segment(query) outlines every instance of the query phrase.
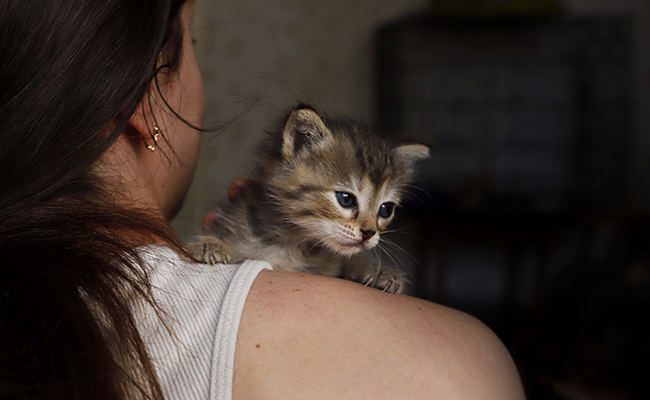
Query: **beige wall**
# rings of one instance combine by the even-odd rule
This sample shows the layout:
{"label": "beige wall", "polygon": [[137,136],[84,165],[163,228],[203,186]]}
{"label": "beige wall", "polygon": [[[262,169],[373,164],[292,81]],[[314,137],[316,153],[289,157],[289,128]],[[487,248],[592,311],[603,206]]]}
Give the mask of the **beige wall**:
{"label": "beige wall", "polygon": [[[198,171],[184,207],[175,224],[183,238],[198,232],[202,215],[214,205],[214,200],[223,198],[229,182],[246,174],[247,168],[253,165],[255,157],[255,145],[270,122],[279,116],[282,110],[298,101],[309,101],[325,110],[342,112],[369,123],[373,112],[371,80],[372,66],[371,47],[373,30],[383,22],[426,9],[429,0],[196,0],[194,27],[193,33],[208,95],[206,127],[218,126],[229,121],[220,134],[206,134]],[[635,204],[647,204],[650,197],[650,128],[650,0],[569,0],[564,2],[570,14],[628,13],[638,17],[637,55],[639,61],[635,78],[640,107],[635,121],[637,130],[633,145],[632,182],[635,188],[634,199]]]}

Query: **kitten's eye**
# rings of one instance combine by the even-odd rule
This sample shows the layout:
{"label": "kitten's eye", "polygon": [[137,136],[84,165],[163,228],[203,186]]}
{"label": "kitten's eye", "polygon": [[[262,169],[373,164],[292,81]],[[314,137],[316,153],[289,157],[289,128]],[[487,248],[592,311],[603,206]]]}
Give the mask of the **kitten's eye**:
{"label": "kitten's eye", "polygon": [[392,216],[394,211],[395,205],[396,204],[390,203],[385,203],[380,206],[378,213],[379,216],[383,218],[388,218]]}
{"label": "kitten's eye", "polygon": [[336,194],[337,200],[342,207],[347,208],[351,208],[355,206],[356,205],[356,201],[355,196],[349,193],[343,192],[336,192]]}

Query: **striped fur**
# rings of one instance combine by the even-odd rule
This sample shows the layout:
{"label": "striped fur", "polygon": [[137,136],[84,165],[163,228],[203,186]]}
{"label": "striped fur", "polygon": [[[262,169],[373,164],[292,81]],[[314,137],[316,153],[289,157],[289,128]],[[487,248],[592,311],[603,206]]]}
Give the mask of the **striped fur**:
{"label": "striped fur", "polygon": [[[366,127],[353,121],[322,117],[310,107],[298,107],[290,112],[265,144],[257,170],[250,183],[236,201],[224,204],[219,208],[217,221],[189,247],[192,255],[206,262],[240,262],[246,259],[259,259],[267,261],[279,270],[301,271],[345,278],[391,292],[400,292],[402,288],[402,275],[389,267],[379,267],[370,261],[364,253],[378,244],[381,232],[385,230],[393,218],[393,214],[386,214],[391,205],[399,205],[404,188],[412,178],[416,161],[429,156],[428,147],[420,144],[401,144],[392,142],[373,133]],[[337,194],[349,199],[353,196],[353,206],[343,207]]]}

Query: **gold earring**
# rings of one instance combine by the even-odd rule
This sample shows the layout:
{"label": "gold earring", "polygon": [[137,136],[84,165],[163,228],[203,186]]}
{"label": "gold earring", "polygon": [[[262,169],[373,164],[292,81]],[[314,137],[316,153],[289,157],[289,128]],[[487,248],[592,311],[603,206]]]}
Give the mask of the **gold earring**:
{"label": "gold earring", "polygon": [[158,139],[160,132],[160,130],[158,126],[154,124],[153,128],[155,133],[152,136],[152,137],[154,141],[154,145],[149,144],[142,138],[144,144],[148,150],[152,151],[152,152],[156,150]]}

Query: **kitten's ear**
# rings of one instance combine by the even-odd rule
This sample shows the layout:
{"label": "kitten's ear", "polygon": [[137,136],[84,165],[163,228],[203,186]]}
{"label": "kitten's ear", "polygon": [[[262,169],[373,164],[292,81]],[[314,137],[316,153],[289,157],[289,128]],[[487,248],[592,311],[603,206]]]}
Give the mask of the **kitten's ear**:
{"label": "kitten's ear", "polygon": [[314,110],[307,108],[299,108],[292,111],[288,118],[283,130],[283,134],[282,155],[285,160],[292,158],[299,150],[305,146],[313,147],[323,142],[332,136],[330,130],[326,127],[321,118]]}
{"label": "kitten's ear", "polygon": [[394,151],[397,156],[403,160],[407,161],[409,164],[413,164],[418,161],[428,158],[430,155],[428,146],[421,144],[405,144],[407,145],[402,145],[396,148]]}

